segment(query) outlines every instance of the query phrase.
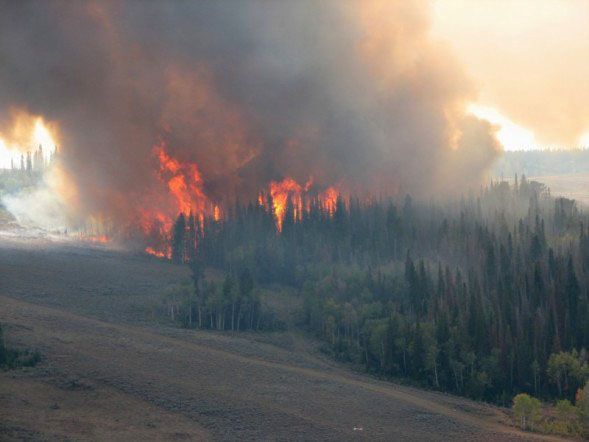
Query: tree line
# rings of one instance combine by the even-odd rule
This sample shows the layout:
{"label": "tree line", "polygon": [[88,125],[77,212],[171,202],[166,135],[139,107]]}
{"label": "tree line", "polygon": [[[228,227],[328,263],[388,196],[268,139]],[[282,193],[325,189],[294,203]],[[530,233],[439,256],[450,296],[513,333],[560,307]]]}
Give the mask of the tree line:
{"label": "tree line", "polygon": [[[363,365],[367,370],[384,377],[403,378],[428,387],[507,405],[516,393],[526,392],[542,398],[562,397],[572,400],[589,375],[587,348],[589,341],[589,218],[568,198],[554,198],[543,184],[516,177],[511,183],[501,180],[457,200],[415,201],[408,195],[400,200],[339,198],[334,211],[325,209],[319,200],[311,200],[301,214],[296,215],[292,202],[288,200],[281,232],[277,229],[270,195],[263,204],[234,204],[221,221],[208,218],[201,222],[191,216],[179,215],[171,240],[174,261],[187,262],[194,268],[216,268],[236,275],[247,268],[256,284],[282,284],[296,287],[304,299],[304,325],[326,342],[336,358]],[[225,305],[225,329],[232,304],[229,300]]]}
{"label": "tree line", "polygon": [[227,331],[264,330],[276,330],[282,328],[283,324],[276,318],[274,314],[263,307],[261,300],[260,292],[255,288],[253,279],[248,269],[244,268],[237,276],[228,271],[223,278],[205,277],[204,269],[196,262],[191,263],[192,277],[189,281],[170,287],[165,295],[165,312],[174,321],[187,328],[209,329]]}

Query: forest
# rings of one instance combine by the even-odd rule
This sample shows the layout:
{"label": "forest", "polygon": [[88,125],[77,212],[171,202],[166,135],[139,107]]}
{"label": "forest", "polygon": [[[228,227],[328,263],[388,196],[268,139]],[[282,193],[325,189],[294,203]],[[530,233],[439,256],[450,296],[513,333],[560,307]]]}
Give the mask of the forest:
{"label": "forest", "polygon": [[[572,400],[588,379],[589,311],[589,219],[571,199],[551,196],[545,185],[516,176],[512,182],[496,181],[456,200],[418,201],[408,195],[400,199],[380,199],[338,198],[334,208],[327,209],[313,198],[304,205],[305,209],[299,212],[289,197],[280,231],[277,226],[270,195],[262,203],[236,204],[220,220],[179,215],[171,236],[172,260],[192,267],[194,302],[185,314],[193,327],[228,329],[256,328],[255,285],[278,284],[294,287],[304,300],[303,326],[326,343],[336,358],[355,364],[380,377],[405,380],[418,385],[505,405],[510,404],[514,395],[524,392],[547,400],[557,398]],[[224,283],[206,282],[203,269],[217,268],[226,274]],[[216,304],[203,287],[218,294]]]}

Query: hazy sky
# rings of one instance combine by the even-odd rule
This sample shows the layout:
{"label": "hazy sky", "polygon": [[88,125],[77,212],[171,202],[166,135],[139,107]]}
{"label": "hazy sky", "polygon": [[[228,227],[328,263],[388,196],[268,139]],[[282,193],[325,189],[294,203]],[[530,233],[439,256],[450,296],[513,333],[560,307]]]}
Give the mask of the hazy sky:
{"label": "hazy sky", "polygon": [[558,145],[577,146],[583,141],[589,148],[589,0],[434,0],[433,33],[449,42],[479,91],[479,99],[473,112],[481,116],[487,115],[498,123],[511,124],[506,119],[517,125],[505,128],[502,134],[507,149],[522,142],[534,145],[521,147],[542,147]]}

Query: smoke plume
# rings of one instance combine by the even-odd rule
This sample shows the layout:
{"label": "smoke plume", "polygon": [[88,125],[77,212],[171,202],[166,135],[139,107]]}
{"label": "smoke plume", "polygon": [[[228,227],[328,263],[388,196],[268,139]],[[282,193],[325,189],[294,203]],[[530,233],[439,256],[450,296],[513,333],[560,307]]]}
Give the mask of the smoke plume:
{"label": "smoke plume", "polygon": [[337,184],[348,192],[383,195],[410,192],[417,195],[463,191],[464,187],[478,182],[498,150],[493,127],[464,113],[466,104],[473,99],[473,88],[448,49],[430,38],[430,3],[421,1],[246,1],[157,2],[0,1],[0,115],[18,107],[59,123],[61,137],[60,156],[63,178],[76,190],[69,190],[71,217],[103,216],[117,223],[130,223],[141,206],[156,204],[166,211],[166,188],[158,178],[153,146],[164,146],[175,160],[197,165],[205,195],[219,204],[252,198],[271,181],[291,177],[303,184],[311,178],[318,189]]}

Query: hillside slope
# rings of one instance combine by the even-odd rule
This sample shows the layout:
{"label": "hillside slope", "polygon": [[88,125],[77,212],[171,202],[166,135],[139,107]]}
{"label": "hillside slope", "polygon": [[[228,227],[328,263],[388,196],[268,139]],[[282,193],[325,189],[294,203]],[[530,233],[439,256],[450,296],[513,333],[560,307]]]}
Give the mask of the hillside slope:
{"label": "hillside slope", "polygon": [[184,268],[121,253],[34,242],[3,241],[0,245],[0,319],[12,344],[40,349],[47,359],[35,369],[0,374],[0,439],[61,440],[67,435],[75,439],[215,440],[342,440],[359,439],[384,440],[511,440],[539,438],[518,432],[507,425],[507,418],[501,410],[459,398],[395,385],[356,374],[314,353],[300,335],[290,331],[270,339],[254,334],[236,335],[189,331],[155,323],[151,318],[160,293],[170,283],[186,276]]}

